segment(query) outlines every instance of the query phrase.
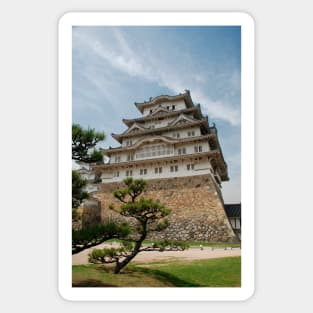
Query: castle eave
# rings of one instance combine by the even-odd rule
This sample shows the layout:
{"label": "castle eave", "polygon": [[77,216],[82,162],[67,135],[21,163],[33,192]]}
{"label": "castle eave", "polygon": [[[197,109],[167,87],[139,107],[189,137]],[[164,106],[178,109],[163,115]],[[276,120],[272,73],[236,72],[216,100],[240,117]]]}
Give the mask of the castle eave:
{"label": "castle eave", "polygon": [[215,134],[208,134],[206,135],[196,136],[192,137],[180,138],[176,138],[165,136],[153,136],[143,139],[143,141],[138,141],[138,142],[133,145],[129,146],[122,147],[122,146],[114,148],[106,149],[101,149],[102,153],[108,156],[110,156],[116,153],[117,153],[136,150],[142,143],[144,140],[144,142],[154,140],[163,140],[166,142],[173,144],[178,144],[190,142],[197,142],[212,138],[215,138]]}
{"label": "castle eave", "polygon": [[213,151],[195,153],[191,154],[175,155],[159,158],[141,159],[142,160],[126,161],[122,162],[105,164],[97,165],[93,166],[93,170],[97,171],[102,171],[106,172],[114,169],[123,168],[127,168],[132,166],[148,164],[160,162],[191,159],[203,157],[207,157],[215,160],[216,163],[220,168],[222,182],[228,180],[227,172],[227,168],[224,167],[226,164],[222,162],[219,150],[211,150]]}
{"label": "castle eave", "polygon": [[129,127],[130,127],[135,123],[142,123],[148,121],[158,120],[160,118],[164,118],[164,116],[169,117],[171,117],[179,115],[183,113],[184,114],[194,113],[194,115],[198,120],[203,119],[204,115],[203,117],[199,104],[197,106],[185,109],[175,111],[171,111],[166,114],[167,115],[163,114],[149,115],[143,117],[132,119],[122,119],[123,123]]}
{"label": "castle eave", "polygon": [[116,140],[121,143],[122,143],[123,138],[125,138],[134,137],[139,135],[156,134],[156,135],[161,133],[165,131],[175,130],[177,129],[181,129],[193,126],[200,125],[208,132],[209,131],[208,122],[206,118],[204,118],[204,119],[193,122],[176,125],[167,126],[158,128],[139,130],[135,132],[128,133],[116,134],[112,133],[111,136]]}
{"label": "castle eave", "polygon": [[138,109],[142,114],[144,110],[144,109],[162,102],[167,101],[172,101],[177,100],[184,99],[186,104],[187,108],[193,107],[194,105],[191,98],[189,90],[186,90],[186,92],[182,94],[176,95],[177,96],[162,95],[152,98],[148,101],[140,103],[135,102],[135,104]]}

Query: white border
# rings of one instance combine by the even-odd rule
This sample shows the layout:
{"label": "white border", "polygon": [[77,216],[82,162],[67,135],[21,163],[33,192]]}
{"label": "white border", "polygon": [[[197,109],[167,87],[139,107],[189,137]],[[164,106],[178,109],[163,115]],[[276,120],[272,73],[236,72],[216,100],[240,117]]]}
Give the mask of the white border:
{"label": "white border", "polygon": [[[62,297],[68,300],[140,301],[152,301],[156,300],[175,301],[245,300],[251,297],[254,291],[254,191],[254,22],[250,15],[245,13],[219,12],[195,12],[191,13],[155,12],[112,12],[102,13],[96,12],[94,13],[68,13],[62,16],[59,23],[59,175],[59,291]],[[110,26],[117,25],[121,26],[142,25],[148,26],[157,25],[189,25],[218,26],[236,25],[241,26],[242,91],[241,95],[242,127],[241,137],[242,143],[242,219],[243,223],[242,236],[242,287],[238,288],[119,288],[72,288],[71,222],[71,162],[72,88],[72,26]]]}

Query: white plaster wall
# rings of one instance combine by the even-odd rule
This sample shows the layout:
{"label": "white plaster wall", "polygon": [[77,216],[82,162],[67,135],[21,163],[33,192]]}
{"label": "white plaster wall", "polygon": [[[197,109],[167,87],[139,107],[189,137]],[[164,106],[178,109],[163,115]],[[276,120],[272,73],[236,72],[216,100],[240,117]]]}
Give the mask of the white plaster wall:
{"label": "white plaster wall", "polygon": [[137,136],[136,136],[128,138],[124,138],[121,145],[122,147],[126,147],[127,145],[127,141],[131,140],[132,141],[132,145],[136,143],[138,141],[142,139],[144,137],[141,135]]}
{"label": "white plaster wall", "polygon": [[143,116],[149,115],[150,113],[151,108],[153,111],[160,107],[160,106],[166,108],[169,106],[171,111],[172,109],[172,105],[175,105],[175,111],[185,109],[186,107],[186,105],[183,99],[181,100],[172,101],[160,103],[154,106],[150,106],[149,108],[145,108],[143,112]]}
{"label": "white plaster wall", "polygon": [[209,145],[207,141],[202,141],[204,142],[199,142],[193,143],[195,142],[189,143],[178,145],[176,145],[175,150],[175,155],[179,154],[178,153],[178,149],[184,148],[185,146],[186,150],[186,154],[195,154],[195,146],[202,146],[202,152],[209,152],[210,150]]}
{"label": "white plaster wall", "polygon": [[[118,153],[115,155],[111,156],[110,161],[110,163],[116,163],[127,162],[128,160],[128,155],[130,154],[134,154],[134,152],[130,151],[128,152],[122,152]],[[116,160],[116,157],[120,157],[120,161]],[[134,159],[135,161],[135,156]]]}
{"label": "white plaster wall", "polygon": [[174,136],[174,134],[178,133],[180,134],[180,138],[185,138],[189,137],[188,135],[188,131],[193,131],[195,132],[195,136],[200,136],[201,134],[200,127],[198,126],[194,126],[196,127],[192,127],[184,129],[177,130],[167,131],[162,134],[165,136],[172,137],[176,138]]}
{"label": "white plaster wall", "polygon": [[[155,163],[148,165],[135,166],[121,169],[114,170],[114,172],[119,171],[119,177],[113,177],[113,171],[109,173],[103,173],[101,177],[102,182],[116,182],[121,181],[128,176],[126,176],[126,171],[130,170],[134,171],[132,177],[137,178],[150,179],[157,178],[180,177],[198,175],[207,174],[211,173],[211,166],[207,158],[202,157],[202,159],[195,161],[185,160],[181,160],[176,162],[172,161],[168,161],[164,162],[156,161]],[[178,165],[178,171],[171,172],[169,167]],[[194,164],[194,170],[187,170],[187,164]],[[140,169],[147,169],[147,175],[140,175]],[[162,173],[155,173],[155,168],[162,167]]]}
{"label": "white plaster wall", "polygon": [[[210,150],[209,144],[208,144],[207,140],[204,140],[200,142],[193,142],[181,144],[177,144],[175,145],[173,150],[174,151],[169,154],[165,155],[162,157],[174,155],[179,155],[178,153],[178,149],[186,148],[186,154],[195,154],[195,150],[194,147],[200,145],[202,146],[202,152],[209,152]],[[110,158],[110,163],[115,163],[127,162],[128,160],[128,155],[130,154],[134,154],[134,160],[139,160],[144,158],[136,158],[136,154],[138,150],[137,151],[131,152],[121,152],[114,155]],[[163,156],[158,155],[156,156],[146,157],[143,159],[156,159],[161,157]],[[116,157],[120,156],[120,161],[116,162]]]}
{"label": "white plaster wall", "polygon": [[154,126],[154,128],[159,128],[168,126],[173,120],[177,118],[177,116],[175,117],[165,117],[161,120],[157,120],[149,121],[145,122],[144,125],[145,128],[151,128],[151,126]]}
{"label": "white plaster wall", "polygon": [[[159,120],[159,119],[148,121],[142,124],[145,128],[151,128],[151,126],[154,126],[154,128],[159,128],[168,126],[171,123],[178,118],[178,116],[170,117],[165,117],[167,116],[161,118],[163,119]],[[192,114],[188,114],[185,116],[192,118],[193,118],[193,116]],[[198,128],[199,130],[200,132],[200,128]]]}

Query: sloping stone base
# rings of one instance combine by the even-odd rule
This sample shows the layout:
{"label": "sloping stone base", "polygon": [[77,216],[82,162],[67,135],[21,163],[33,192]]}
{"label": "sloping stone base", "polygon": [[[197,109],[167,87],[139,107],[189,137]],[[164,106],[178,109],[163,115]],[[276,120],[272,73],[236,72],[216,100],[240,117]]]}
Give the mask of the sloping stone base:
{"label": "sloping stone base", "polygon": [[[152,233],[149,238],[156,240],[163,239],[185,241],[235,242],[239,240],[234,233],[226,215],[218,188],[210,175],[197,175],[199,176],[147,180],[147,188],[143,196],[147,198],[151,198],[171,209],[171,213],[168,218],[170,222],[170,226],[165,231]],[[112,192],[117,189],[125,187],[123,183],[109,183],[105,184],[101,184],[100,192],[94,195],[101,201],[103,220],[109,217],[120,220],[120,215],[109,208],[110,204],[114,204],[115,209],[119,207],[120,203],[113,197]]]}

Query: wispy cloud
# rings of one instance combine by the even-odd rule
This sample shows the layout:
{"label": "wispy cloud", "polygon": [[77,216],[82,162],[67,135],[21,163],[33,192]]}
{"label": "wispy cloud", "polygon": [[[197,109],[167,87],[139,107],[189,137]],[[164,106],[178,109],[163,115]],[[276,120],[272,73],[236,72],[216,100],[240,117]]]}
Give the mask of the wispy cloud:
{"label": "wispy cloud", "polygon": [[[112,32],[114,43],[105,41],[97,37],[96,33],[80,31],[74,31],[75,42],[86,49],[88,49],[98,57],[105,61],[114,68],[132,77],[135,77],[156,83],[160,86],[167,88],[175,93],[179,93],[186,89],[190,89],[195,102],[200,103],[205,110],[211,117],[224,120],[233,125],[240,125],[240,114],[239,110],[229,103],[225,102],[225,99],[213,99],[208,96],[205,91],[206,81],[205,77],[199,73],[191,73],[191,75],[181,75],[181,69],[179,69],[172,64],[167,64],[162,60],[151,54],[147,55],[139,49],[135,51],[132,48],[126,37],[120,29],[116,28],[112,28]],[[237,73],[231,73],[228,80],[233,89],[240,88],[240,75]],[[186,68],[189,64],[185,64]]]}

